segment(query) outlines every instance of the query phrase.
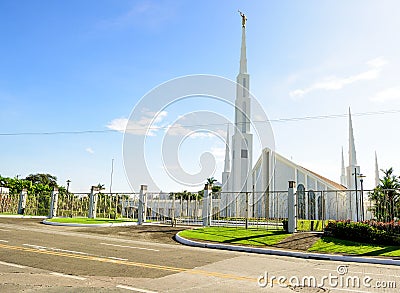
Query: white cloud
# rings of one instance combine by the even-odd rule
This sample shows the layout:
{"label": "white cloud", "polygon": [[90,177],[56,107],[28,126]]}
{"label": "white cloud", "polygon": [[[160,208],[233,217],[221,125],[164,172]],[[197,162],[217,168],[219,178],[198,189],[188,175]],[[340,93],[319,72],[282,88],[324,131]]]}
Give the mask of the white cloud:
{"label": "white cloud", "polygon": [[198,131],[200,132],[195,132],[190,135],[190,138],[212,138],[216,136],[216,134],[212,132]]}
{"label": "white cloud", "polygon": [[167,135],[176,136],[184,136],[188,135],[191,131],[190,129],[186,128],[180,124],[178,123],[173,124],[175,125],[168,125],[165,131],[166,136]]}
{"label": "white cloud", "polygon": [[107,128],[121,132],[124,132],[128,124],[128,119],[126,118],[119,118],[112,120],[107,126]]}
{"label": "white cloud", "polygon": [[388,63],[386,59],[385,58],[381,56],[382,57],[378,57],[367,62],[367,65],[371,67],[380,68],[387,64]]}
{"label": "white cloud", "polygon": [[92,148],[88,147],[84,150],[90,154],[94,154],[94,150]]}
{"label": "white cloud", "polygon": [[132,8],[121,14],[116,16],[113,18],[101,21],[98,25],[101,28],[113,28],[122,29],[130,27],[137,27],[150,29],[161,28],[175,17],[176,11],[175,13],[176,8],[174,4],[170,2],[162,1],[154,2],[156,1],[150,1],[144,0],[142,1],[136,1]]}
{"label": "white cloud", "polygon": [[212,153],[217,162],[224,162],[225,156],[225,148],[223,147],[212,147],[211,149],[211,153]]}
{"label": "white cloud", "polygon": [[224,138],[226,137],[226,131],[219,129],[192,129],[193,127],[186,126],[176,123],[173,125],[169,125],[166,130],[165,133],[166,135],[177,136],[187,136],[192,139],[201,138],[213,138],[218,136],[218,135]]}
{"label": "white cloud", "polygon": [[400,101],[400,86],[396,86],[394,87],[388,88],[380,92],[379,92],[374,96],[370,98],[371,101],[379,103],[390,102],[396,101]]}
{"label": "white cloud", "polygon": [[107,128],[121,132],[125,132],[131,134],[140,135],[155,136],[157,131],[163,127],[159,125],[167,115],[167,111],[162,111],[157,113],[155,112],[143,112],[141,117],[137,120],[130,120],[126,118],[117,118],[113,120],[106,126]]}
{"label": "white cloud", "polygon": [[295,99],[300,98],[309,93],[316,90],[339,90],[348,85],[360,81],[373,80],[378,78],[383,67],[387,64],[387,60],[383,57],[380,57],[367,61],[366,63],[369,69],[365,71],[358,74],[353,75],[346,77],[339,77],[333,76],[327,77],[320,81],[316,82],[310,86],[302,89],[295,89],[288,94]]}

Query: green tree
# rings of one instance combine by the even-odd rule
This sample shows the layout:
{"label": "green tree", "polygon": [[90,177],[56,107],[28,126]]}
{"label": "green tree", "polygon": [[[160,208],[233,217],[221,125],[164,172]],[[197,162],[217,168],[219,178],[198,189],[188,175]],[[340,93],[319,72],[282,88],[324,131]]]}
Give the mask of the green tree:
{"label": "green tree", "polygon": [[375,188],[369,195],[370,200],[374,201],[374,205],[371,210],[375,216],[378,221],[391,221],[399,217],[400,213],[400,177],[393,174],[393,168],[390,168],[386,170],[381,170],[383,173],[383,178],[380,179],[380,183]]}
{"label": "green tree", "polygon": [[220,192],[222,188],[221,186],[217,185],[213,185],[212,188],[212,192],[215,193]]}
{"label": "green tree", "polygon": [[175,195],[175,199],[181,199],[182,197],[182,200],[192,200],[196,198],[196,194],[191,193],[186,190],[182,191],[184,192],[179,192],[175,193],[171,192],[170,194],[170,198],[172,198],[174,194]]}
{"label": "green tree", "polygon": [[57,177],[50,174],[36,173],[38,174],[30,174],[24,179],[32,182],[32,184],[40,184],[47,185],[51,187],[56,187],[57,185]]}

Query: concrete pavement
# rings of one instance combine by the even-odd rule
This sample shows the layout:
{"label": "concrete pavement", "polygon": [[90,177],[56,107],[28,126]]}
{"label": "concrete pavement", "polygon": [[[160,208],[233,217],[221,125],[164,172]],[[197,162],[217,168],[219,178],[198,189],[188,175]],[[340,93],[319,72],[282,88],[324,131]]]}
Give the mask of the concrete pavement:
{"label": "concrete pavement", "polygon": [[[8,220],[0,219],[0,292],[14,292],[24,290],[46,292],[174,292],[202,292],[206,291],[221,292],[387,292],[398,292],[392,288],[377,288],[376,282],[399,282],[400,268],[393,266],[354,263],[350,264],[327,260],[301,259],[282,256],[275,256],[183,246],[176,243],[170,237],[180,229],[169,227],[140,227],[88,228],[45,226],[37,220],[24,220],[20,219]],[[339,276],[338,266],[346,265],[346,275],[359,278],[370,277],[374,287],[345,287],[336,285],[336,289],[323,283],[324,290],[315,286],[293,287],[287,280],[281,284],[273,277],[296,277],[313,276],[318,281],[329,275]],[[257,280],[263,282],[266,275],[270,282],[266,287],[260,287]]]}

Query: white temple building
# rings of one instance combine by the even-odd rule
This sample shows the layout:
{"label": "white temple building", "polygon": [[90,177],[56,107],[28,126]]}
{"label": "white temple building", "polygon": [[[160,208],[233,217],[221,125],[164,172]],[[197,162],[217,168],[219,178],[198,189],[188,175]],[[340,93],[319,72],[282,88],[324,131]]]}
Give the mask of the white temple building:
{"label": "white temple building", "polygon": [[[339,184],[297,164],[268,148],[263,149],[259,158],[252,165],[253,147],[253,138],[250,132],[250,120],[251,114],[249,90],[250,86],[250,76],[247,70],[246,45],[246,22],[244,17],[242,24],[242,35],[239,73],[237,77],[237,83],[234,132],[231,138],[228,130],[227,135],[224,170],[222,174],[222,184],[221,201],[226,208],[221,209],[221,215],[228,217],[232,215],[243,216],[247,212],[256,217],[287,218],[287,199],[288,181],[295,181],[297,191],[296,195],[297,201],[297,215],[299,219],[349,219],[354,220],[361,219],[362,209],[360,195],[355,190],[360,191],[360,167],[357,162],[351,115],[349,110],[349,159],[348,164],[346,168],[342,148],[342,168]],[[247,192],[252,194],[246,205],[243,195]]]}

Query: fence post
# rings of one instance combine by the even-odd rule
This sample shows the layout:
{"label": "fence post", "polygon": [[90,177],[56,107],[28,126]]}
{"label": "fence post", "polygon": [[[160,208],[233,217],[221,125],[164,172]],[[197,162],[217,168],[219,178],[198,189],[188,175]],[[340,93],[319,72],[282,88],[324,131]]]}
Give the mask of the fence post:
{"label": "fence post", "polygon": [[245,195],[246,196],[245,199],[245,229],[248,229],[248,224],[249,212],[248,207],[249,209],[249,192],[246,192]]}
{"label": "fence post", "polygon": [[141,185],[139,196],[138,211],[138,225],[142,225],[144,221],[145,223],[146,221],[147,203],[147,185]]}
{"label": "fence post", "polygon": [[211,187],[209,184],[205,184],[204,190],[203,203],[202,217],[203,219],[203,226],[209,226],[211,225],[212,211],[212,200]]}
{"label": "fence post", "polygon": [[51,196],[51,200],[50,211],[49,218],[52,218],[57,216],[58,200],[58,191],[57,187],[54,187]]}
{"label": "fence post", "polygon": [[172,200],[171,215],[171,224],[173,227],[176,223],[175,222],[175,193],[172,193]]}
{"label": "fence post", "polygon": [[296,201],[294,192],[295,182],[296,181],[289,181],[288,196],[288,233],[292,233],[296,232],[296,222],[297,218],[296,211]]}
{"label": "fence post", "polygon": [[18,208],[18,214],[23,215],[24,215],[25,210],[26,206],[27,194],[27,189],[23,189],[20,194]]}
{"label": "fence post", "polygon": [[89,196],[89,211],[88,218],[96,218],[97,207],[97,203],[98,197],[97,193],[95,193],[95,186],[92,186],[91,188],[91,192]]}

